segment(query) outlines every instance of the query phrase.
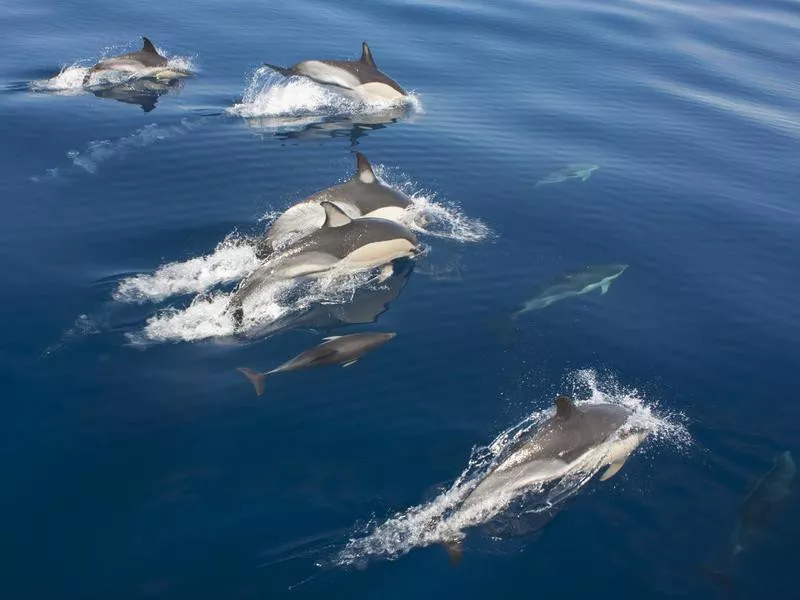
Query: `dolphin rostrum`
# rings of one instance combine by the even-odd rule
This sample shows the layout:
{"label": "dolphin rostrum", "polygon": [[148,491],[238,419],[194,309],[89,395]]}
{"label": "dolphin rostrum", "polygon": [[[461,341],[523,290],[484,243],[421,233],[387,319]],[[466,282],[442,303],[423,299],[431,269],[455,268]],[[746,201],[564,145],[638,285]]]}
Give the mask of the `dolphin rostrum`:
{"label": "dolphin rostrum", "polygon": [[159,54],[154,45],[147,37],[143,37],[143,46],[141,50],[101,60],[89,69],[84,78],[83,84],[87,86],[93,73],[105,71],[119,71],[133,73],[151,77],[160,80],[173,80],[188,76],[190,72],[180,69],[169,67],[167,58]]}
{"label": "dolphin rostrum", "polygon": [[[632,412],[623,406],[605,403],[577,406],[570,397],[560,396],[555,399],[556,412],[535,430],[519,439],[510,450],[508,456],[488,472],[479,483],[463,500],[459,511],[481,510],[483,505],[494,505],[512,500],[525,493],[574,473],[589,472],[607,466],[599,480],[604,481],[615,475],[647,436],[647,430],[624,427]],[[445,544],[454,563],[461,557],[460,537],[456,537]]]}
{"label": "dolphin rostrum", "polygon": [[395,100],[409,95],[397,83],[378,69],[372,56],[369,46],[363,41],[361,59],[351,61],[321,60],[307,60],[288,68],[281,67],[266,63],[266,66],[286,76],[295,75],[304,76],[318,83],[333,86],[354,92],[363,98],[369,99]]}
{"label": "dolphin rostrum", "polygon": [[357,271],[389,266],[395,259],[415,257],[421,250],[416,235],[405,226],[388,220],[377,218],[352,219],[333,203],[323,201],[322,205],[325,211],[325,221],[320,229],[304,238],[297,244],[267,260],[244,280],[234,294],[229,305],[233,310],[234,321],[239,325],[243,317],[242,306],[245,300],[271,282],[282,279],[288,279],[320,274],[336,269],[347,271]]}
{"label": "dolphin rostrum", "polygon": [[325,219],[325,212],[320,205],[324,200],[333,203],[351,218],[372,217],[402,222],[407,207],[411,204],[411,200],[404,194],[393,189],[379,180],[366,157],[357,151],[356,156],[356,173],[347,182],[327,188],[295,204],[279,216],[271,225],[257,246],[256,255],[261,259],[268,257],[283,241],[290,240],[295,241],[320,228]]}
{"label": "dolphin rostrum", "polygon": [[533,310],[545,308],[558,301],[568,298],[587,294],[600,288],[601,294],[607,293],[611,283],[627,269],[629,265],[621,264],[602,264],[600,265],[592,265],[566,273],[561,276],[542,289],[539,294],[524,304],[522,308],[512,314],[510,318],[515,319],[524,314]]}
{"label": "dolphin rostrum", "polygon": [[261,374],[249,368],[238,368],[253,384],[256,392],[260,397],[263,393],[264,381],[267,376],[279,373],[327,365],[340,364],[344,367],[352,365],[367,353],[383,345],[394,337],[396,333],[365,332],[346,335],[327,337],[322,343],[300,354],[272,370]]}

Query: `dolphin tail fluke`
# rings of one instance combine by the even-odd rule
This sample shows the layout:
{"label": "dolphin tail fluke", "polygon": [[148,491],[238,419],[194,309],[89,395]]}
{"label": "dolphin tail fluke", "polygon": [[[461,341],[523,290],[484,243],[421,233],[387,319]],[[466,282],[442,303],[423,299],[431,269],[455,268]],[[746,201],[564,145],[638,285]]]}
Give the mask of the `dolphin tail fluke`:
{"label": "dolphin tail fluke", "polygon": [[264,387],[264,381],[266,378],[266,373],[259,373],[251,369],[244,367],[236,369],[240,372],[253,384],[256,394],[259,396],[263,395]]}
{"label": "dolphin tail fluke", "polygon": [[263,66],[267,67],[273,70],[286,77],[287,77],[293,74],[292,69],[288,68],[282,67],[268,63],[263,63]]}
{"label": "dolphin tail fluke", "polygon": [[451,540],[443,544],[445,549],[447,552],[450,562],[453,567],[457,567],[460,563],[463,557],[463,544],[461,540]]}

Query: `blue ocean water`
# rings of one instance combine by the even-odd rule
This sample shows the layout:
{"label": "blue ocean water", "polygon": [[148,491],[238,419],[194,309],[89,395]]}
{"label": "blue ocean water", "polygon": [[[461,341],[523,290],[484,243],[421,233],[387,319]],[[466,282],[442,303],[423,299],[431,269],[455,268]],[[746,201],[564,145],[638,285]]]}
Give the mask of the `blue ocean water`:
{"label": "blue ocean water", "polygon": [[[578,598],[604,590],[618,598],[708,598],[722,593],[704,569],[724,565],[732,531],[747,491],[785,449],[800,457],[798,342],[800,338],[800,205],[798,199],[800,4],[795,0],[422,1],[160,2],[117,3],[0,2],[0,269],[4,280],[0,326],[1,598],[497,598],[513,594]],[[430,225],[420,236],[428,250],[398,284],[364,310],[378,322],[336,327],[283,327],[308,296],[268,304],[263,320],[277,329],[235,338],[223,314],[227,293],[254,265],[251,241],[289,204],[351,176],[355,150],[367,155],[387,182],[410,193]],[[436,536],[450,496],[482,463],[499,434],[540,416],[559,392],[629,404],[657,429],[612,481],[589,481],[541,532],[521,531],[522,517],[468,532],[461,566],[452,568]],[[82,91],[80,67],[138,47],[142,34],[198,73],[144,107]],[[260,67],[263,61],[286,66],[307,58],[356,58],[367,39],[379,66],[414,95],[401,110],[357,106],[305,81],[286,81]],[[738,558],[732,581],[742,597],[795,598],[800,510],[795,494]],[[399,332],[396,338],[352,367],[311,370],[270,378],[265,396],[257,398],[236,367],[272,368],[330,335],[373,329]],[[605,294],[594,292],[508,318],[552,280],[576,268],[605,262],[630,265]],[[599,166],[587,177],[536,185],[550,173],[574,164]],[[358,292],[347,288],[312,298],[349,306]]]}

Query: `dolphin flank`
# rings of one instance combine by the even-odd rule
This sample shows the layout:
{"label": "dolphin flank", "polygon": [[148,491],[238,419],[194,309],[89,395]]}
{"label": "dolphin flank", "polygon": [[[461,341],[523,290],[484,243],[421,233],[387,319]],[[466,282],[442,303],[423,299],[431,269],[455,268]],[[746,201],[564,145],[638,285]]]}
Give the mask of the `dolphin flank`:
{"label": "dolphin flank", "polygon": [[304,76],[318,83],[335,87],[354,92],[363,98],[370,100],[376,99],[391,100],[402,98],[408,95],[397,83],[378,69],[367,42],[362,42],[362,54],[360,60],[346,61],[322,60],[307,60],[288,68],[281,67],[265,63],[266,66],[286,76],[295,75]]}
{"label": "dolphin flank", "polygon": [[365,332],[339,336],[326,337],[322,343],[300,354],[272,370],[264,373],[260,373],[244,367],[239,369],[253,384],[257,395],[263,395],[264,380],[267,376],[279,373],[327,365],[340,364],[344,367],[352,365],[367,353],[383,345],[397,335],[394,333]]}

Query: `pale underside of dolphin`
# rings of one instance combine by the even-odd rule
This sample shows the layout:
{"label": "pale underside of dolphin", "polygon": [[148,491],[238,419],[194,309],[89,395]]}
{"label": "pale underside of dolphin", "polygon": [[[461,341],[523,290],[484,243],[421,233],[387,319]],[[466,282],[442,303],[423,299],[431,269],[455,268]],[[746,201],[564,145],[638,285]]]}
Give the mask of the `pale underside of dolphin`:
{"label": "pale underside of dolphin", "polygon": [[321,60],[307,60],[288,68],[281,67],[267,63],[266,66],[286,76],[295,75],[304,76],[320,84],[333,86],[356,94],[365,99],[396,100],[408,95],[397,83],[378,69],[374,60],[370,49],[366,42],[363,42],[361,59],[351,61]]}
{"label": "pale underside of dolphin", "polygon": [[266,258],[276,249],[289,242],[294,243],[320,228],[325,221],[325,212],[321,205],[325,201],[333,203],[352,219],[363,217],[380,218],[402,223],[407,217],[406,209],[410,206],[411,200],[404,194],[390,187],[379,180],[366,157],[360,153],[356,153],[356,173],[346,182],[320,191],[290,207],[274,221],[258,244],[256,251],[258,258]]}
{"label": "pale underside of dolphin", "polygon": [[346,273],[384,267],[386,277],[392,276],[391,264],[394,260],[413,257],[422,250],[414,233],[400,224],[383,219],[371,218],[352,219],[334,204],[324,201],[325,222],[319,230],[304,238],[296,245],[270,258],[245,279],[232,297],[230,306],[234,311],[234,321],[240,323],[243,316],[242,305],[251,295],[256,294],[265,286],[280,280],[319,275],[333,271]]}
{"label": "pale underside of dolphin", "polygon": [[168,59],[160,54],[152,43],[147,37],[143,37],[143,46],[141,50],[101,60],[89,69],[84,78],[83,84],[87,86],[93,74],[105,71],[112,71],[136,74],[145,77],[151,77],[158,80],[168,81],[190,76],[191,72],[181,69],[170,67]]}

